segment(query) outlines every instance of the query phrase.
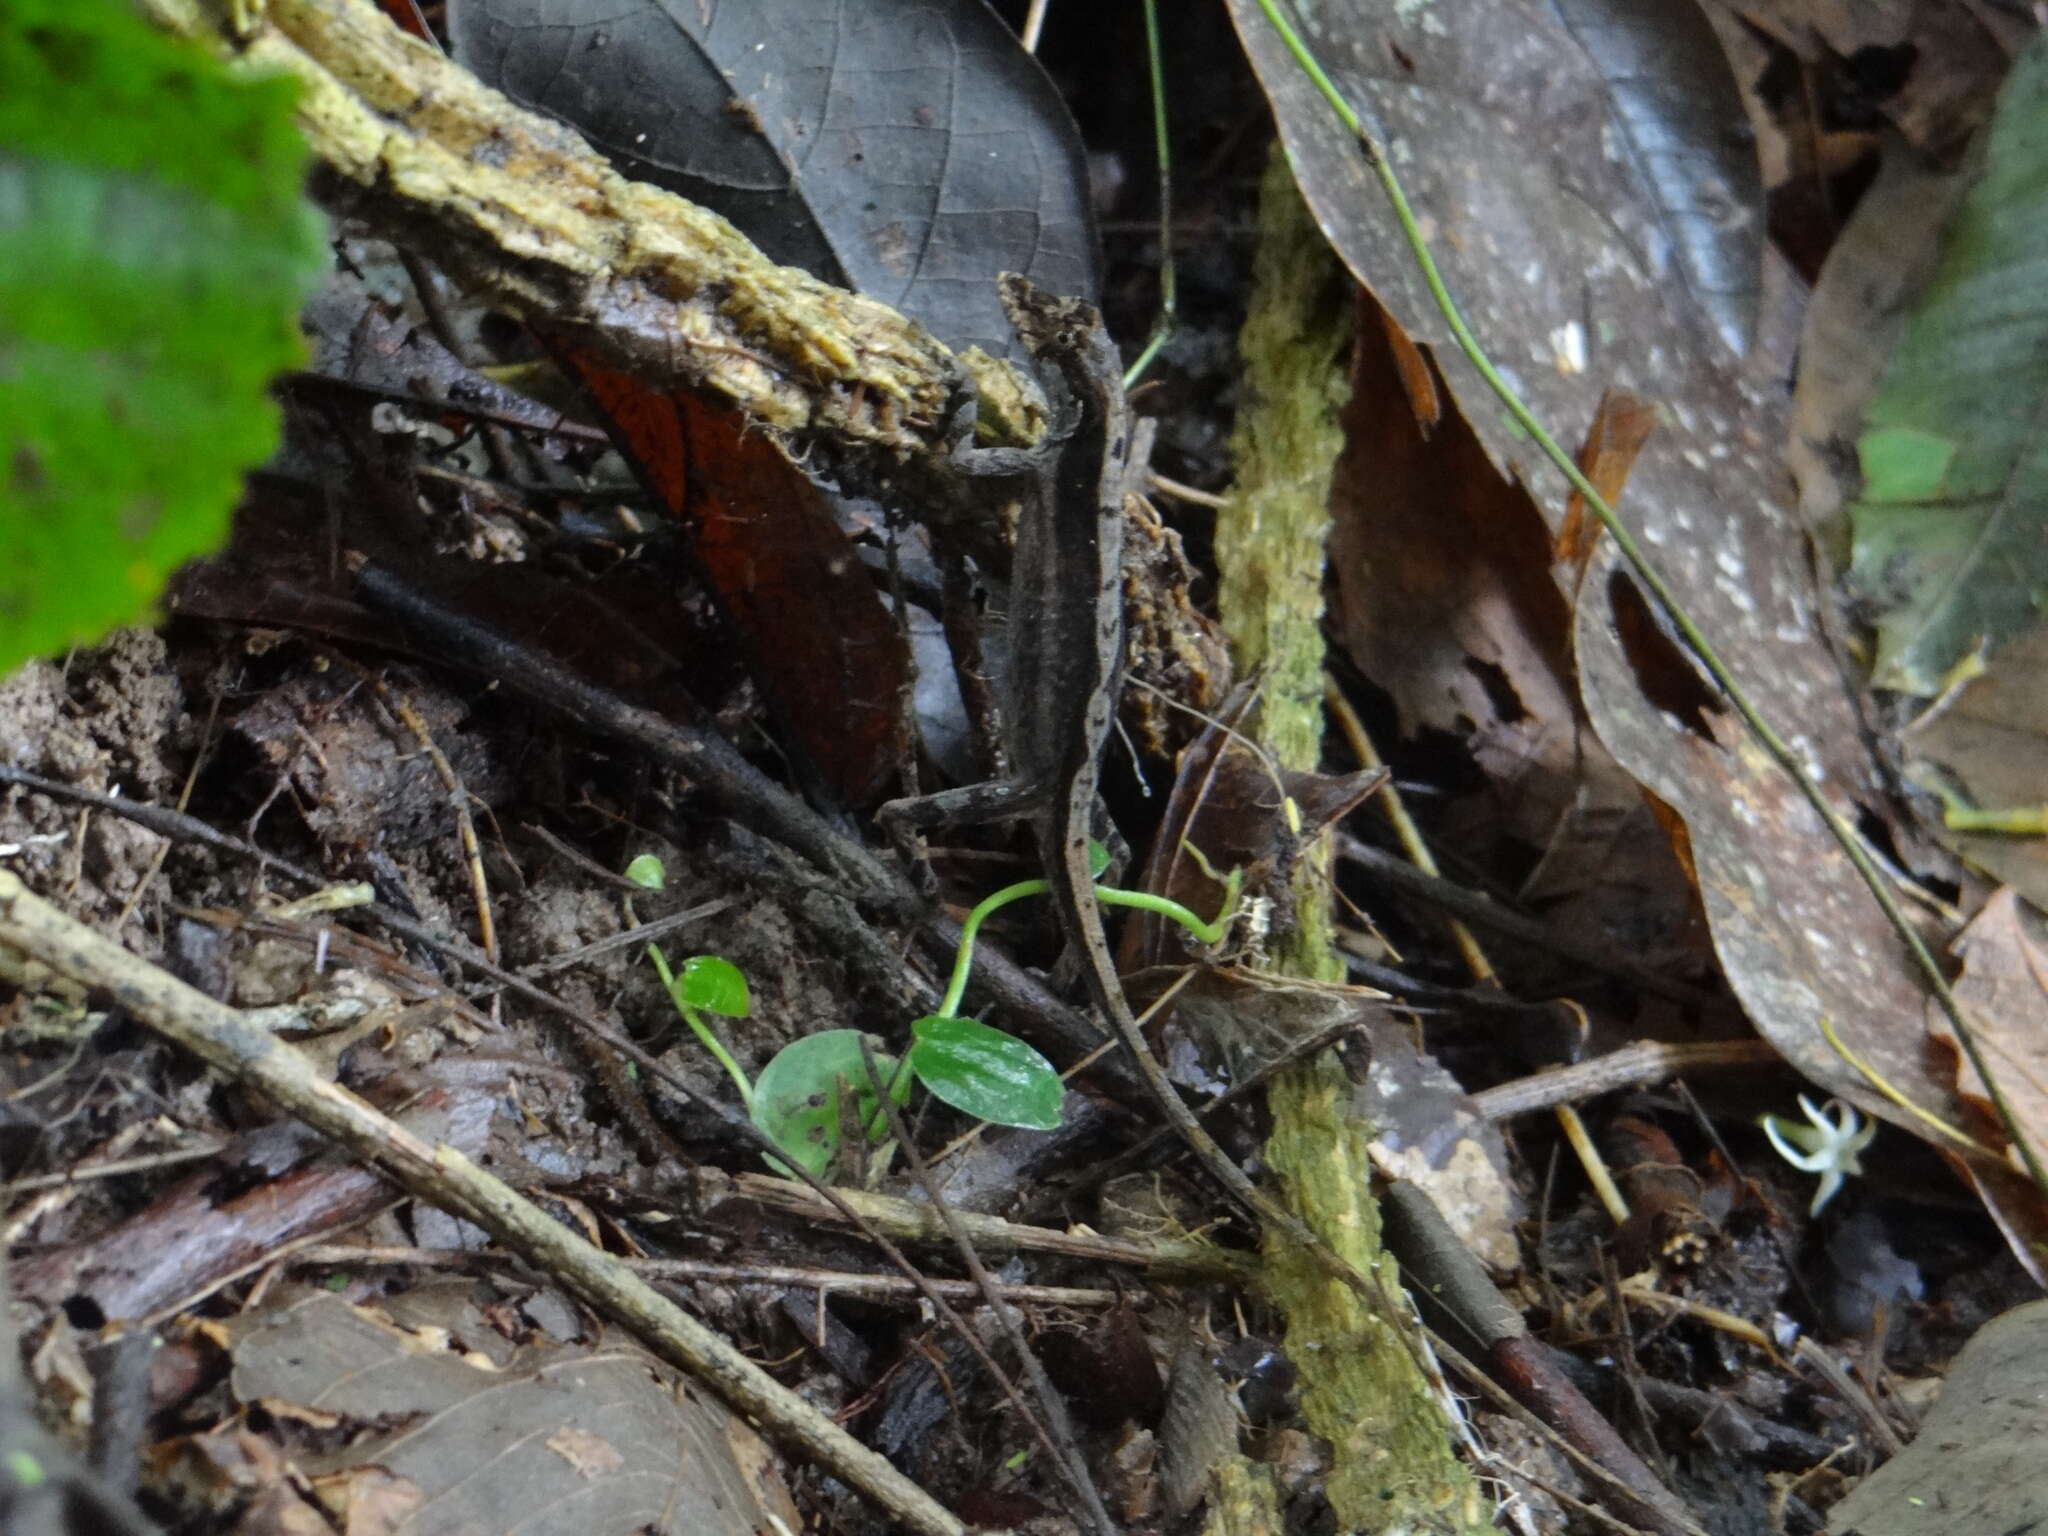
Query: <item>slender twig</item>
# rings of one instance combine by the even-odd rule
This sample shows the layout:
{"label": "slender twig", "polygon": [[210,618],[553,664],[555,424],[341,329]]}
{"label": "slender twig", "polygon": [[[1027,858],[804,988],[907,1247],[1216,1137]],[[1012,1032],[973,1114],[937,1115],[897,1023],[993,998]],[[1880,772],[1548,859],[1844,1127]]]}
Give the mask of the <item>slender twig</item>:
{"label": "slender twig", "polygon": [[[1385,816],[1407,859],[1426,875],[1439,878],[1443,875],[1420,829],[1411,816],[1397,782],[1389,778],[1377,797],[1378,810]],[[1325,705],[1337,723],[1361,769],[1386,766],[1362,720],[1334,678],[1325,677]],[[1479,943],[1461,919],[1449,917],[1450,933],[1476,983],[1499,985],[1499,979]]]}
{"label": "slender twig", "polygon": [[1425,873],[1408,862],[1341,831],[1336,835],[1339,856],[1356,864],[1382,880],[1477,925],[1625,980],[1645,990],[1692,1008],[1709,1009],[1724,1000],[1701,988],[1678,981],[1605,945],[1552,925],[1533,920],[1470,888]]}
{"label": "slender twig", "polygon": [[[738,898],[720,897],[648,920],[633,927],[566,952],[518,968],[517,974],[530,979],[597,960],[609,954],[652,942],[738,905]],[[487,985],[471,989],[476,996],[490,989]]]}
{"label": "slender twig", "polygon": [[399,572],[370,563],[357,574],[356,596],[430,642],[448,659],[481,670],[522,695],[587,726],[636,745],[701,784],[736,818],[804,854],[815,866],[849,880],[856,889],[881,900],[907,901],[909,893],[900,878],[860,845],[747,760],[707,722],[685,724],[631,704],[577,676],[502,633],[452,609]]}
{"label": "slender twig", "polygon": [[1760,1039],[1681,1043],[1641,1041],[1568,1066],[1553,1068],[1473,1094],[1473,1107],[1488,1120],[1500,1121],[1560,1104],[1580,1102],[1608,1093],[1653,1084],[1687,1071],[1730,1066],[1755,1067],[1783,1061],[1774,1048]]}
{"label": "slender twig", "polygon": [[1171,335],[1177,322],[1177,269],[1172,222],[1171,149],[1157,4],[1159,0],[1142,0],[1141,8],[1145,27],[1159,197],[1157,227],[1160,244],[1160,288],[1159,307],[1153,331],[1137,358],[1126,369],[1123,380],[1126,390],[1136,386]]}
{"label": "slender twig", "polygon": [[[725,1286],[812,1290],[820,1293],[878,1298],[902,1297],[922,1299],[914,1286],[901,1275],[842,1271],[792,1265],[728,1263],[676,1258],[620,1257],[616,1262],[654,1281],[708,1281]],[[503,1255],[466,1249],[434,1249],[325,1243],[301,1249],[291,1255],[292,1264],[332,1267],[408,1267],[459,1269],[485,1264],[503,1266],[510,1261]],[[1014,1305],[1083,1308],[1149,1304],[1150,1293],[1140,1290],[996,1283],[995,1289],[1001,1300]],[[971,1302],[984,1300],[982,1289],[972,1281],[932,1278],[927,1282],[943,1297]]]}
{"label": "slender twig", "polygon": [[[723,1125],[743,1142],[773,1157],[781,1149],[745,1116],[695,1087],[628,1038],[598,1024],[543,989],[487,960],[465,941],[450,938],[379,904],[366,910],[396,933],[428,946],[504,988],[562,1018],[625,1057]],[[322,885],[321,877],[186,815],[67,785],[0,764],[0,782],[11,782],[121,815],[172,837],[182,836],[253,861],[312,887]],[[795,1179],[761,1179],[755,1187],[806,1188],[824,1210],[859,1230],[941,1315],[952,1319],[965,1336],[972,1337],[916,1265],[858,1208],[854,1194],[829,1187],[800,1166],[789,1165]],[[1228,1271],[1228,1257],[1214,1250],[1214,1262],[1189,1266]],[[0,892],[10,880],[20,889],[12,875],[0,870]],[[1154,1262],[1173,1262],[1160,1250],[1149,1255]]]}
{"label": "slender twig", "polygon": [[371,676],[368,680],[377,697],[386,704],[414,737],[445,789],[456,826],[476,918],[478,942],[485,955],[495,963],[500,957],[493,907],[480,845],[469,808],[470,794],[444,752],[439,747],[426,721],[408,699],[394,692],[381,678]]}
{"label": "slender twig", "polygon": [[[1189,1238],[1134,1238],[1031,1225],[974,1212],[955,1212],[981,1251],[1043,1253],[1082,1261],[1127,1266],[1147,1275],[1213,1283],[1244,1283],[1252,1278],[1257,1267],[1254,1255]],[[840,1206],[858,1212],[861,1222],[905,1242],[944,1242],[948,1235],[930,1206],[872,1192],[840,1189],[837,1204],[827,1204],[802,1186],[763,1174],[697,1174],[699,1200],[708,1206],[723,1198],[741,1199],[810,1224],[846,1222]]]}
{"label": "slender twig", "polygon": [[1120,1536],[1102,1500],[1074,1434],[1066,1409],[1011,1309],[1005,1305],[972,1240],[950,1202],[946,1200],[881,1073],[866,1034],[858,1040],[869,1086],[888,1120],[890,1131],[948,1234],[953,1245],[1018,1358],[1041,1409],[1034,1414],[1015,1384],[1002,1372],[977,1335],[963,1325],[960,1330],[1051,1459],[1058,1475],[1080,1502],[1084,1516],[1101,1536]]}
{"label": "slender twig", "polygon": [[[1362,1030],[1356,1022],[1348,1021],[1328,1027],[1293,1043],[1235,1083],[1222,1094],[1193,1108],[1198,1119],[1207,1119],[1258,1090],[1279,1073],[1314,1057]],[[1072,1182],[1061,1185],[1057,1192],[1064,1199],[1094,1188],[1142,1164],[1161,1144],[1178,1136],[1174,1127],[1161,1124],[1107,1160],[1084,1169]]]}
{"label": "slender twig", "polygon": [[86,1181],[149,1171],[218,1155],[224,1150],[226,1143],[210,1141],[194,1146],[82,1165],[59,1172],[27,1176],[10,1181],[0,1188],[0,1199],[35,1190],[63,1187]]}

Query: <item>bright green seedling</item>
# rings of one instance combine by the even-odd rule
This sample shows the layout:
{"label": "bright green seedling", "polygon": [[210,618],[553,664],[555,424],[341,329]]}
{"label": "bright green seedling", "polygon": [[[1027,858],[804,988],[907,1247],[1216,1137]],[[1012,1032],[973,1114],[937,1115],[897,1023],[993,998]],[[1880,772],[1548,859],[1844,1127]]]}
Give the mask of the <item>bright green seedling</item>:
{"label": "bright green seedling", "polygon": [[750,1000],[744,976],[732,963],[718,956],[698,955],[685,960],[680,975],[672,972],[659,945],[649,944],[648,953],[677,1010],[707,1051],[718,1061],[738,1087],[743,1103],[751,1109],[754,1087],[703,1015],[707,1012],[742,1020],[750,1015]]}
{"label": "bright green seedling", "polygon": [[[754,1087],[703,1015],[708,1012],[727,1018],[744,1019],[750,1015],[750,997],[744,975],[730,962],[718,956],[698,955],[684,961],[680,976],[672,970],[660,946],[649,943],[647,953],[680,1016],[738,1087],[743,1104],[752,1110]],[[665,889],[665,867],[654,855],[642,854],[627,866],[626,878],[646,890]]]}
{"label": "bright green seedling", "polygon": [[[1182,845],[1225,890],[1225,899],[1216,919],[1206,922],[1182,904],[1148,893],[1098,886],[1096,896],[1102,904],[1148,911],[1183,925],[1203,945],[1220,943],[1236,914],[1243,878],[1242,870],[1233,870],[1226,876],[1218,876],[1190,843]],[[999,909],[1019,899],[1050,893],[1050,882],[1041,878],[1015,883],[992,894],[975,907],[962,925],[962,935],[950,983],[935,1017],[956,1016],[971,972],[974,945],[982,924]],[[1091,872],[1098,880],[1107,868],[1111,857],[1103,844],[1090,840]]]}
{"label": "bright green seedling", "polygon": [[[828,1172],[843,1145],[847,1126],[857,1126],[870,1141],[880,1141],[888,1129],[879,1094],[863,1056],[860,1030],[825,1030],[790,1043],[750,1082],[702,1015],[747,1018],[751,1006],[745,978],[730,962],[715,956],[692,956],[676,975],[657,944],[647,951],[679,1013],[736,1084],[752,1120],[788,1157],[816,1177]],[[912,1023],[912,1047],[902,1061],[870,1048],[891,1100],[904,1104],[914,1081],[944,1103],[981,1121],[1027,1129],[1050,1130],[1060,1125],[1064,1086],[1055,1067],[1029,1043],[957,1012],[971,972],[974,943],[982,924],[1004,905],[1051,890],[1046,879],[1033,879],[1004,887],[977,904],[965,922],[950,984],[937,1012]],[[1236,910],[1242,874],[1225,876],[1226,900],[1216,920],[1205,922],[1181,904],[1142,892],[1097,887],[1102,903],[1150,911],[1180,923],[1206,945],[1220,942]],[[632,883],[653,891],[665,887],[665,869],[653,855],[641,855],[630,863],[625,874]],[[1091,843],[1091,866],[1098,879],[1111,862],[1106,848]]]}

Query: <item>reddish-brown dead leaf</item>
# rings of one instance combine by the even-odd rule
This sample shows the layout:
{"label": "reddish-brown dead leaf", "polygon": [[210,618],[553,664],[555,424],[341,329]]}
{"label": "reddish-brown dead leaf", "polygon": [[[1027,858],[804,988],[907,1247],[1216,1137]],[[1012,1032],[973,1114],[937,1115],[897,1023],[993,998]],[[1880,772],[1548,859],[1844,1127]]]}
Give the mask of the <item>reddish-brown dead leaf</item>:
{"label": "reddish-brown dead leaf", "polygon": [[[1657,423],[1653,404],[1611,385],[1603,393],[1576,460],[1582,471],[1609,506],[1618,505],[1634,460]],[[1564,518],[1553,540],[1554,559],[1576,571],[1581,571],[1598,539],[1599,529],[1580,494],[1574,489],[1568,497]]]}
{"label": "reddish-brown dead leaf", "polygon": [[1426,434],[1437,425],[1443,414],[1443,398],[1437,386],[1435,374],[1427,358],[1397,322],[1382,308],[1380,312],[1381,328],[1416,421]]}
{"label": "reddish-brown dead leaf", "polygon": [[565,348],[560,354],[602,410],[621,449],[666,511],[687,527],[698,566],[730,622],[784,734],[842,805],[867,807],[883,796],[899,756],[895,749],[909,667],[902,635],[821,494],[767,435],[748,429],[741,415],[683,394],[652,392],[632,377]]}

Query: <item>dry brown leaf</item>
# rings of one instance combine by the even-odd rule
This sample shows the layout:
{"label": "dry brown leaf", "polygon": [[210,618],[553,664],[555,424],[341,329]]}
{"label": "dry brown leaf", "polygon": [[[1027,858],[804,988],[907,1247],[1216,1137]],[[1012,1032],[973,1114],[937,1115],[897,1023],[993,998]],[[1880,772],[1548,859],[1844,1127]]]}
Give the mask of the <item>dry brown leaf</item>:
{"label": "dry brown leaf", "polygon": [[[1949,1151],[1949,1138],[1878,1091],[1826,1038],[1823,1023],[1860,1059],[1921,1111],[1995,1141],[1997,1132],[1958,1090],[1955,1068],[1930,1049],[1926,986],[1901,944],[1808,803],[1731,716],[1716,712],[1689,724],[1650,704],[1638,687],[1615,680],[1629,669],[1613,611],[1613,552],[1602,549],[1585,585],[1578,626],[1580,667],[1586,686],[1614,702],[1602,735],[1622,743],[1656,795],[1685,805],[1689,845],[1725,975],[1759,1033],[1806,1077],[1865,1111]],[[2009,1169],[1967,1169],[2023,1262],[2041,1271],[2030,1245],[2048,1232],[2038,1191]]]}
{"label": "dry brown leaf", "polygon": [[[1950,946],[1963,966],[1952,990],[1972,1024],[1978,1046],[2037,1156],[2048,1161],[2048,935],[2040,918],[2008,887],[1996,892]],[[1962,1051],[1947,1020],[1930,1009],[1929,1034],[1946,1045],[1958,1067],[1958,1087],[1972,1113],[1967,1129],[1993,1144],[2003,1143],[2003,1135],[1981,1078]]]}
{"label": "dry brown leaf", "polygon": [[[365,1531],[510,1530],[545,1509],[550,1529],[627,1530],[646,1524],[719,1536],[754,1536],[754,1505],[725,1434],[726,1414],[678,1388],[665,1368],[627,1344],[582,1348],[548,1342],[510,1344],[470,1298],[468,1285],[440,1285],[388,1299],[393,1319],[322,1292],[249,1319],[234,1350],[232,1385],[239,1399],[298,1404],[348,1421],[355,1433],[291,1452],[292,1463],[309,1477],[324,1479]],[[394,1483],[365,1484],[351,1475],[371,1466]],[[401,1509],[408,1497],[419,1504],[417,1519]]]}
{"label": "dry brown leaf", "polygon": [[1731,11],[1810,62],[1828,53],[1845,60],[1861,55],[1866,71],[1891,70],[1898,78],[1890,90],[1873,91],[1886,117],[1917,147],[1937,153],[1954,149],[1981,122],[2011,54],[2023,45],[2032,28],[2024,10],[1954,0],[1714,0],[1720,9]]}
{"label": "dry brown leaf", "polygon": [[1830,251],[1811,296],[1800,341],[1788,456],[1798,487],[1800,512],[1836,565],[1846,564],[1848,535],[1840,509],[1861,487],[1854,446],[1865,408],[1891,355],[1909,300],[1933,268],[1947,221],[1970,180],[1965,174],[1922,168],[1910,154],[1889,155]]}
{"label": "dry brown leaf", "polygon": [[1568,604],[1551,572],[1551,536],[1526,489],[1496,470],[1472,428],[1455,408],[1427,431],[1410,411],[1409,355],[1436,371],[1369,297],[1345,418],[1347,445],[1332,480],[1332,556],[1344,642],[1359,668],[1393,696],[1404,736],[1439,730],[1464,743],[1485,776],[1486,788],[1447,807],[1437,830],[1468,855],[1524,874],[1522,897],[1553,904],[1552,919],[1616,934],[1643,952],[1683,952],[1694,909],[1690,892],[1636,785],[1585,726],[1570,668]]}
{"label": "dry brown leaf", "polygon": [[[1899,733],[1907,754],[1907,776],[1931,790],[1947,791],[1981,810],[2048,808],[2048,676],[2048,626],[2042,626],[2004,644],[1992,655],[1983,673],[1957,687]],[[2037,906],[2048,910],[2048,838],[1951,831],[1931,812],[1932,833],[1970,862],[2017,889]]]}

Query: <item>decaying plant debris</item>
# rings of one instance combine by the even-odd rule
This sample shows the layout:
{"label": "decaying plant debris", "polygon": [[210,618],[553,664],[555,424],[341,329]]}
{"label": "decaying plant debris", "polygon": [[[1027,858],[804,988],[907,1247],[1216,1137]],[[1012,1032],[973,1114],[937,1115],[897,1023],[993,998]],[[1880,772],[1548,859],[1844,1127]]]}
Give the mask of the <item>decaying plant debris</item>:
{"label": "decaying plant debris", "polygon": [[[1056,1130],[977,1127],[936,1099],[821,1088],[825,1178],[797,1177],[735,1095],[792,1043],[836,1031],[871,1071],[943,995],[967,908],[1034,873],[1014,840],[972,831],[897,848],[867,818],[882,797],[997,772],[1009,526],[961,496],[948,438],[977,394],[983,447],[1040,441],[1061,414],[1023,370],[948,348],[888,306],[767,261],[724,219],[620,176],[568,128],[514,107],[357,0],[226,8],[149,0],[158,23],[298,79],[341,259],[306,321],[320,366],[282,382],[287,448],[249,484],[231,547],[180,579],[161,627],[25,668],[0,687],[0,1167],[10,1176],[9,1268],[30,1374],[0,1387],[0,1431],[28,1388],[77,1447],[36,1440],[55,1480],[119,1521],[204,1532],[510,1526],[542,1506],[587,1529],[1112,1530],[1400,1528],[1815,1532],[1846,1487],[1910,1440],[1928,1382],[1976,1326],[2028,1292],[2023,1270],[1931,1150],[1833,1105],[1789,1164],[1776,1157],[1800,1083],[1744,1014],[1798,966],[1798,944],[1709,942],[1744,892],[1701,883],[1758,823],[1797,822],[1684,665],[1594,613],[1626,606],[1596,547],[1551,550],[1541,497],[1497,469],[1515,434],[1477,421],[1416,315],[1359,288],[1306,217],[1222,20],[1189,21],[1201,227],[1219,234],[1183,306],[1189,341],[1134,398],[1159,432],[1154,499],[1127,507],[1131,677],[1105,793],[1144,856],[1111,876],[1207,915],[1251,893],[1220,946],[1133,919],[1121,961],[1153,1046],[1225,1145],[1374,1281],[1354,1289],[1245,1219],[1152,1117],[1026,892],[980,936],[966,1002],[1069,1074]],[[855,585],[897,656],[848,674],[743,535],[735,566],[763,599],[743,612],[661,517],[661,476],[544,363],[739,410],[727,431],[817,502],[829,579]],[[2008,891],[1967,930],[1959,987],[1989,1011],[2021,990],[2040,934]],[[751,1006],[713,1023],[733,1071],[705,1054],[646,958],[648,943],[743,974]],[[1617,759],[1647,750],[1730,792],[1719,834],[1683,831]],[[1122,204],[1104,306],[1127,338],[1150,322],[1149,219]],[[1889,784],[1847,690],[1816,712],[1845,781],[1876,804]],[[807,749],[786,680],[829,674],[814,729],[871,714],[852,773]],[[1581,690],[1615,689],[1651,744],[1595,740]],[[1784,410],[1716,353],[1713,409]],[[1788,832],[1773,855],[1830,912],[1830,871]],[[1780,623],[1804,688],[1835,685],[1840,659]],[[1728,486],[1707,451],[1657,465],[1644,483]],[[1427,872],[1393,849],[1408,805],[1445,857]],[[1886,804],[1903,864],[1936,859]]]}

